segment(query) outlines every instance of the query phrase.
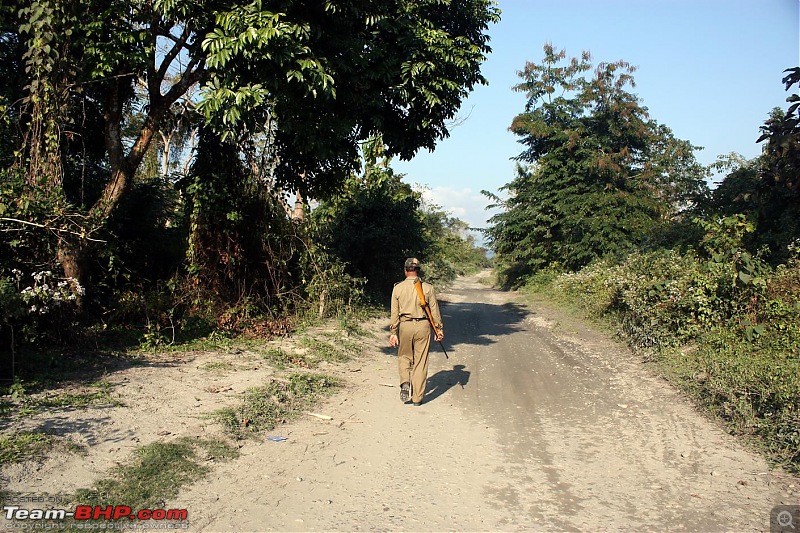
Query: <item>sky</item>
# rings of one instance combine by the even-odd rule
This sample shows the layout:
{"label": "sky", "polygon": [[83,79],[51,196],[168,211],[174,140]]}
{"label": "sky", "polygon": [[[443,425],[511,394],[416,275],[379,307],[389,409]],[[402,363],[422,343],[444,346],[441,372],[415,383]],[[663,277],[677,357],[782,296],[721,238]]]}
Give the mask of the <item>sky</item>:
{"label": "sky", "polygon": [[670,128],[675,136],[704,148],[694,155],[703,166],[713,163],[719,155],[736,152],[749,159],[760,155],[759,129],[775,106],[786,110],[788,93],[782,81],[785,69],[800,66],[800,0],[498,0],[502,20],[489,29],[491,52],[481,68],[489,86],[477,86],[463,103],[459,116],[466,121],[452,129],[450,137],[439,142],[433,153],[423,149],[410,161],[392,160],[394,172],[405,174],[404,180],[424,190],[425,199],[474,227],[485,227],[492,212],[485,209],[490,202],[480,190],[495,192],[515,178],[515,158],[523,149],[508,128],[514,116],[524,111],[525,96],[511,89],[522,80],[517,75],[527,61],[541,63],[545,42],[565,50],[568,57],[579,57],[583,50],[590,51],[594,64],[624,60],[638,68],[634,74],[636,87],[631,89],[655,121]]}

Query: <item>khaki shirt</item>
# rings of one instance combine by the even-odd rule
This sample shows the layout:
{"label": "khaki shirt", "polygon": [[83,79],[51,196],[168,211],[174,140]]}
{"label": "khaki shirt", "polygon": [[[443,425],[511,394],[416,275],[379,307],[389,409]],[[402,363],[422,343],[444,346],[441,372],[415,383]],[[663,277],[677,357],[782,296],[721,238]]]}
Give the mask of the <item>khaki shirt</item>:
{"label": "khaki shirt", "polygon": [[[427,319],[427,315],[420,305],[419,296],[414,283],[419,277],[409,277],[404,280],[395,284],[392,292],[391,303],[391,318],[390,333],[396,336],[400,322],[413,319]],[[423,294],[429,306],[437,330],[443,334],[443,325],[433,286],[427,282],[422,282]]]}

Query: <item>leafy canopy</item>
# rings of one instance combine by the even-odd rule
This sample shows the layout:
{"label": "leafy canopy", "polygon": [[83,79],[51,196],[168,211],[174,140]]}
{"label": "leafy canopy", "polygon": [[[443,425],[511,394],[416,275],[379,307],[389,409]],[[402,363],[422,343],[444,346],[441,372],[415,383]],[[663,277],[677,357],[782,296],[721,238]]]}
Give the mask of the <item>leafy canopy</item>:
{"label": "leafy canopy", "polygon": [[565,52],[556,50],[548,43],[542,63],[528,63],[519,74],[524,81],[514,88],[528,96],[525,110],[514,118],[511,128],[525,149],[518,157],[517,177],[501,189],[508,192],[507,200],[486,192],[503,211],[491,219],[487,237],[495,252],[523,276],[541,268],[551,267],[576,270],[600,257],[623,255],[646,240],[656,226],[675,216],[704,193],[704,169],[694,161],[692,144],[674,138],[670,130],[650,119],[645,108],[627,88],[634,86],[634,67],[623,61],[597,64],[590,79],[585,76],[593,69],[589,52],[567,61]]}
{"label": "leafy canopy", "polygon": [[209,68],[199,109],[210,119],[226,127],[238,125],[255,130],[266,113],[277,117],[276,151],[281,163],[276,170],[278,183],[324,192],[357,168],[359,143],[381,134],[389,153],[409,160],[419,148],[433,149],[437,140],[448,136],[447,121],[455,116],[461,101],[476,84],[487,82],[480,72],[480,65],[490,50],[486,30],[489,24],[499,20],[499,12],[490,0],[396,0],[380,2],[369,0],[330,0],[312,3],[288,1],[264,2],[257,0],[246,4],[232,3],[217,11],[213,29],[205,35],[201,45]]}
{"label": "leafy canopy", "polygon": [[[15,0],[0,10],[5,46],[0,46],[0,53],[24,80],[27,98],[21,100],[10,92],[0,95],[0,109],[21,101],[11,131],[22,130],[15,147],[30,182],[37,187],[30,195],[44,194],[59,199],[82,227],[58,242],[58,255],[67,275],[87,280],[86,264],[94,254],[85,237],[107,237],[108,221],[134,187],[155,140],[175,128],[173,111],[176,107],[196,109],[219,136],[247,146],[253,138],[268,138],[269,172],[265,180],[280,189],[300,189],[307,198],[329,195],[359,166],[358,143],[381,133],[390,153],[409,159],[419,148],[431,148],[448,133],[447,123],[456,113],[462,99],[477,84],[486,83],[479,66],[489,52],[487,27],[499,19],[499,11],[491,0],[318,0],[310,3],[293,0],[200,0],[189,2],[174,0]],[[203,88],[197,97],[190,97],[198,86]],[[83,178],[91,171],[91,183]]]}

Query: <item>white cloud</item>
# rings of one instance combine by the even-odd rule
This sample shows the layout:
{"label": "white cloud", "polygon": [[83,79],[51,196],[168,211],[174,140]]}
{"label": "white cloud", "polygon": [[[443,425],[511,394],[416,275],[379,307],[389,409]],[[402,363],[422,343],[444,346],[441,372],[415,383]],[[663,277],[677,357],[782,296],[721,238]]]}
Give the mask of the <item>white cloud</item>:
{"label": "white cloud", "polygon": [[469,187],[458,189],[450,187],[430,187],[415,183],[414,188],[421,191],[425,202],[439,206],[451,216],[458,218],[473,227],[483,228],[488,225],[488,220],[497,210],[487,211],[486,207],[491,203],[490,199]]}

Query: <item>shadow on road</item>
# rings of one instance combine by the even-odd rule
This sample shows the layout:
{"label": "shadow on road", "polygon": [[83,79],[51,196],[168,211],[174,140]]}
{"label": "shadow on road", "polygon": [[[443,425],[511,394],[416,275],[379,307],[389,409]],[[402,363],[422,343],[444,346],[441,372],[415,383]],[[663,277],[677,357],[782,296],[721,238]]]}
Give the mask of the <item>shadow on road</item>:
{"label": "shadow on road", "polygon": [[[445,331],[444,348],[452,356],[451,350],[464,350],[466,345],[477,345],[486,346],[498,342],[494,337],[511,334],[524,329],[523,322],[531,312],[522,305],[513,302],[500,304],[478,303],[454,303],[443,301],[440,306]],[[386,345],[379,350],[387,356],[397,356],[397,348],[393,348]],[[442,347],[439,343],[432,340],[430,350],[432,356],[437,352],[442,354]],[[388,320],[385,334],[388,338]]]}
{"label": "shadow on road", "polygon": [[[499,341],[497,337],[511,334],[524,329],[524,320],[531,312],[522,305],[511,302],[498,304],[475,302],[450,302],[444,301],[441,306],[442,318],[445,325],[446,336],[444,342],[445,346],[452,359],[462,362],[472,360],[464,358],[471,352],[470,347],[491,345]],[[426,402],[435,400],[457,385],[463,388],[468,384],[471,373],[464,364],[454,364],[451,370],[441,370],[428,378],[425,398]],[[431,357],[438,357],[435,353],[442,351],[437,342],[431,344]]]}
{"label": "shadow on road", "polygon": [[466,370],[464,365],[459,364],[453,366],[452,370],[441,370],[428,378],[426,387],[425,402],[430,401],[435,399],[447,392],[452,387],[459,385],[463,388],[469,381],[470,372]]}
{"label": "shadow on road", "polygon": [[455,303],[445,302],[441,307],[446,336],[446,348],[448,340],[451,345],[489,345],[498,342],[494,337],[511,334],[524,329],[523,323],[529,312],[524,306],[513,302],[501,304],[477,303]]}

